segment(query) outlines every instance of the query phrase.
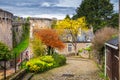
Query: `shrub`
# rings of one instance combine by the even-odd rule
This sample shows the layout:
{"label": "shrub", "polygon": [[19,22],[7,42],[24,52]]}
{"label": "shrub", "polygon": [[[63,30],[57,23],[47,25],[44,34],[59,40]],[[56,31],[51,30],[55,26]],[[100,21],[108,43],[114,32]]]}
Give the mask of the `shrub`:
{"label": "shrub", "polygon": [[27,68],[26,67],[26,65],[27,61],[23,61],[21,64],[21,69]]}
{"label": "shrub", "polygon": [[91,58],[90,51],[92,50],[91,46],[89,46],[85,48],[86,52],[87,50],[89,54],[89,58]]}
{"label": "shrub", "polygon": [[47,63],[51,63],[55,60],[51,57],[53,56],[43,56],[39,58],[41,59],[40,60],[45,62]]}
{"label": "shrub", "polygon": [[83,51],[83,49],[78,50],[79,53],[82,53]]}
{"label": "shrub", "polygon": [[0,42],[0,60],[9,60],[10,59],[12,55],[11,54],[11,50],[10,52],[9,47],[4,44]]}
{"label": "shrub", "polygon": [[59,53],[55,53],[52,55],[55,61],[55,65],[56,67],[59,66],[66,64],[66,57],[63,55],[57,54]]}
{"label": "shrub", "polygon": [[[48,66],[46,62],[42,61],[38,58],[34,58],[36,59],[32,59],[28,62],[27,63],[26,65],[28,70],[31,72],[36,72],[34,73],[41,72],[47,70]],[[51,66],[50,65],[50,67],[51,67]]]}
{"label": "shrub", "polygon": [[35,37],[35,38],[32,42],[32,46],[33,52],[35,57],[39,56],[43,56],[45,53],[45,47],[41,41]]}
{"label": "shrub", "polygon": [[101,61],[103,60],[104,54],[104,43],[110,39],[111,39],[113,35],[117,35],[118,33],[118,31],[116,29],[108,27],[104,27],[106,28],[101,29],[96,32],[94,37],[92,41],[92,45],[93,43],[92,48],[95,54],[94,53],[95,58],[96,56],[99,62],[99,63],[103,63]]}
{"label": "shrub", "polygon": [[31,72],[35,72],[36,73],[45,71],[50,69],[56,67],[60,66],[66,63],[66,59],[63,55],[55,54],[52,56],[44,56],[32,59],[26,63],[27,70]]}

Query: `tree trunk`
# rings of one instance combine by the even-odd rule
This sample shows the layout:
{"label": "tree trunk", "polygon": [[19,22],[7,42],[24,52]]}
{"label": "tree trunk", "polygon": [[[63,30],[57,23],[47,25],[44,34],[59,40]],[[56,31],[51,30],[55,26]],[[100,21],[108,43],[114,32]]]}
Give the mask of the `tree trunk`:
{"label": "tree trunk", "polygon": [[51,48],[52,47],[48,46],[48,55],[52,54],[51,53]]}
{"label": "tree trunk", "polygon": [[89,55],[89,60],[91,58],[90,51],[88,51]]}
{"label": "tree trunk", "polygon": [[17,63],[16,60],[17,62],[16,54],[15,52],[15,74],[16,72],[16,67]]}
{"label": "tree trunk", "polygon": [[77,42],[75,42],[74,51],[75,49],[75,56],[77,56]]}
{"label": "tree trunk", "polygon": [[53,55],[54,51],[54,50],[55,49],[51,48],[51,52]]}
{"label": "tree trunk", "polygon": [[4,80],[6,80],[6,54],[4,54]]}

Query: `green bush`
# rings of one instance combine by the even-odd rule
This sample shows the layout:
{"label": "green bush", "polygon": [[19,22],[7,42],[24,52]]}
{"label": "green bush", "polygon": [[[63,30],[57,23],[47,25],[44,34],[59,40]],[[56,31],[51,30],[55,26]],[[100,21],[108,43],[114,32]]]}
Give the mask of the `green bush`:
{"label": "green bush", "polygon": [[[27,62],[26,66],[27,66],[28,71],[37,73],[40,72],[47,70],[47,68],[49,68],[48,64],[46,62],[42,61],[38,58],[34,58],[36,59],[31,59],[31,60]],[[51,66],[50,65],[50,67],[51,67]]]}
{"label": "green bush", "polygon": [[78,50],[79,53],[82,53],[83,51],[83,49]]}
{"label": "green bush", "polygon": [[27,70],[31,72],[35,72],[36,73],[45,71],[50,69],[56,67],[63,65],[66,63],[66,59],[63,55],[55,54],[52,56],[44,56],[32,59],[26,63]]}
{"label": "green bush", "polygon": [[56,67],[61,66],[65,64],[66,64],[66,57],[63,55],[57,54],[59,53],[55,53],[52,55],[55,61],[54,65],[55,64],[54,66]]}
{"label": "green bush", "polygon": [[86,46],[85,50],[90,51],[92,50],[91,46],[87,47]]}
{"label": "green bush", "polygon": [[9,47],[4,44],[0,42],[0,60],[9,60],[10,59],[12,55],[11,54],[11,50],[10,52]]}
{"label": "green bush", "polygon": [[[20,52],[21,53],[28,48],[29,42],[29,38],[27,38],[21,42],[14,48],[13,48],[12,52],[15,54],[17,55],[16,56],[18,56],[19,56]],[[13,57],[14,59],[15,56],[14,54]]]}
{"label": "green bush", "polygon": [[40,60],[46,62],[46,63],[50,63],[54,62],[54,58],[53,60],[52,56],[44,56],[40,57]]}
{"label": "green bush", "polygon": [[40,56],[46,55],[45,54],[45,47],[41,41],[40,41],[36,36],[32,42],[32,46],[33,52],[35,57]]}

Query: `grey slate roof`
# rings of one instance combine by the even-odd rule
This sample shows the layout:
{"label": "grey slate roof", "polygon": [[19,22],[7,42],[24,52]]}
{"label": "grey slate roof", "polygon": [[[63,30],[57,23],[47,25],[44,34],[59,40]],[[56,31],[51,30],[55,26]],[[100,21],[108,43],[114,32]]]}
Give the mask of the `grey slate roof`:
{"label": "grey slate roof", "polygon": [[112,45],[118,47],[119,43],[119,41],[118,37],[115,38],[110,40],[105,43],[107,43]]}

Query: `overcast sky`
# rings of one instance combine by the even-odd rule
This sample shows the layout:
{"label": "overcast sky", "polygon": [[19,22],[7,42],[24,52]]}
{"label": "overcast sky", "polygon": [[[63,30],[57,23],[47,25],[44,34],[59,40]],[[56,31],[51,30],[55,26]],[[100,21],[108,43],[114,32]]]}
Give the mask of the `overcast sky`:
{"label": "overcast sky", "polygon": [[[66,14],[69,14],[71,17],[74,13],[75,15],[75,11],[78,6],[79,6],[82,0],[0,0],[0,8],[1,8],[5,10],[9,11],[18,16],[26,17],[30,16],[37,17],[42,17],[51,18],[55,17],[59,19],[60,19],[64,18]],[[114,4],[114,8],[115,12],[118,12],[118,0],[111,0],[111,4],[112,3]]]}

